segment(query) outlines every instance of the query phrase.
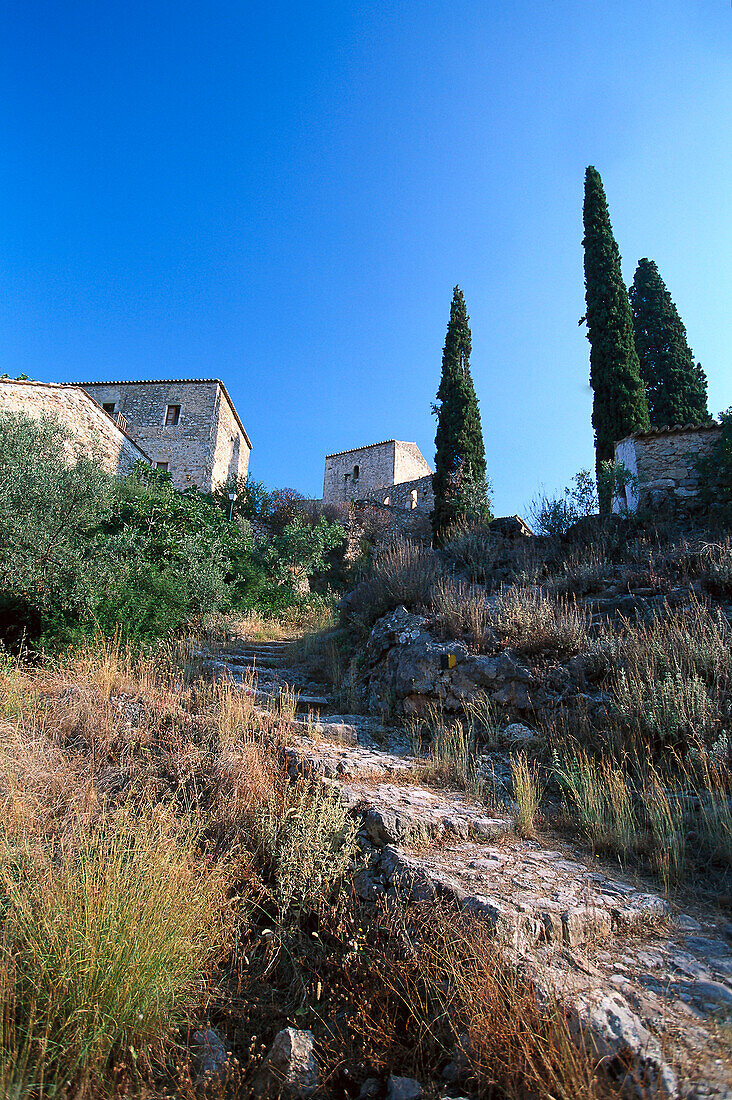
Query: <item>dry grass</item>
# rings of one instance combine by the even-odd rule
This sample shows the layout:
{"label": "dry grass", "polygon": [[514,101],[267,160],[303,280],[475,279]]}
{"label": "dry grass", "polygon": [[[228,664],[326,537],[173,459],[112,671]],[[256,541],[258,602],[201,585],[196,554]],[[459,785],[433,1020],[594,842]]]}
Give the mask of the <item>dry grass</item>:
{"label": "dry grass", "polygon": [[485,589],[446,577],[441,577],[436,583],[431,594],[431,604],[443,633],[450,638],[465,638],[479,650],[487,649],[493,638],[491,626],[491,604]]}
{"label": "dry grass", "polygon": [[515,587],[501,590],[495,602],[493,620],[495,628],[515,651],[529,655],[534,654],[549,653],[557,657],[566,657],[580,652],[588,642],[590,619],[589,612],[573,599],[546,596],[536,589]]}
{"label": "dry grass", "polygon": [[0,703],[4,715],[0,751],[0,893],[5,919],[0,947],[0,975],[5,1009],[0,1034],[0,1091],[6,1096],[92,1096],[119,1073],[133,1081],[176,1042],[170,1028],[198,1002],[235,924],[227,897],[230,884],[253,859],[246,851],[254,820],[269,803],[280,777],[273,750],[282,718],[277,713],[258,715],[251,697],[225,682],[186,681],[184,664],[169,647],[135,660],[113,643],[99,643],[66,653],[52,663],[30,665],[6,659],[0,668]]}
{"label": "dry grass", "polygon": [[113,1057],[127,1051],[151,1062],[202,975],[221,954],[225,941],[227,872],[222,865],[207,866],[197,858],[198,837],[195,829],[184,830],[169,811],[122,812],[98,815],[92,826],[82,819],[70,824],[60,845],[44,843],[44,836],[28,832],[22,841],[15,828],[0,838],[0,882],[5,918],[0,953],[0,982],[4,1007],[4,1033],[0,1041],[0,1078],[4,1096],[29,1094],[40,1087],[51,1093],[64,1082],[71,1081],[81,1094],[103,1079]]}
{"label": "dry grass", "polygon": [[349,1029],[356,1045],[355,1056],[382,1070],[421,1078],[438,1075],[449,1061],[459,1066],[460,1088],[476,1096],[498,1096],[511,1100],[594,1100],[611,1095],[582,1041],[573,1041],[570,1025],[558,1003],[544,998],[508,964],[484,923],[445,906],[426,906],[404,911],[393,908],[371,925],[351,932],[355,949],[349,966],[332,977],[349,1009]]}
{"label": "dry grass", "polygon": [[453,528],[443,542],[444,553],[460,570],[467,573],[471,581],[481,583],[490,587],[502,582],[516,580],[525,583],[536,583],[545,571],[533,539],[522,538],[507,546],[504,540],[491,531],[489,526],[472,522],[464,522]]}
{"label": "dry grass", "polygon": [[513,795],[516,804],[515,827],[516,833],[522,837],[532,836],[535,831],[542,795],[542,788],[536,763],[530,763],[523,752],[511,757],[511,771]]}
{"label": "dry grass", "polygon": [[[434,704],[429,707],[425,720],[412,722],[411,733],[413,753],[422,760],[421,775],[424,781],[435,785],[457,787],[476,797],[481,797],[483,783],[477,764],[475,732],[472,723],[464,723],[455,717],[447,717],[439,705]],[[422,748],[423,732],[427,735],[428,745],[426,754]]]}
{"label": "dry grass", "polygon": [[601,591],[609,582],[614,571],[614,566],[608,559],[602,546],[591,546],[572,553],[562,564],[561,572],[548,579],[547,586],[555,593],[573,593],[578,596],[583,596]]}
{"label": "dry grass", "polygon": [[350,595],[347,609],[344,615],[345,624],[357,634],[365,634],[378,618],[400,605],[410,609],[428,605],[433,587],[443,572],[442,558],[435,552],[409,540],[396,538],[380,549],[371,573]]}
{"label": "dry grass", "polygon": [[659,876],[667,892],[689,874],[716,869],[727,873],[732,867],[732,809],[730,778],[726,768],[715,763],[700,746],[697,755],[685,762],[677,760],[672,770],[664,774],[653,764],[650,752],[621,762],[611,757],[599,759],[575,745],[554,754],[553,773],[565,795],[570,813],[595,849],[618,854],[622,857],[642,857]]}

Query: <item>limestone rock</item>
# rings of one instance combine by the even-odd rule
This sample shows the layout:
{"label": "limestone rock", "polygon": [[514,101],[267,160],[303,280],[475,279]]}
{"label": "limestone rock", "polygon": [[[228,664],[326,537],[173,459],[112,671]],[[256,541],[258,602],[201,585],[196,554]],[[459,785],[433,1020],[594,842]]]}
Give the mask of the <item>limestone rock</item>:
{"label": "limestone rock", "polygon": [[648,1082],[660,1095],[672,1100],[679,1096],[677,1080],[673,1070],[664,1060],[659,1043],[619,994],[609,993],[591,1006],[580,997],[578,1004],[581,1015],[585,1015],[591,1038],[597,1054],[610,1064],[627,1065],[631,1066],[629,1086],[634,1079],[638,1081],[637,1096],[643,1096],[642,1083]]}
{"label": "limestone rock", "polygon": [[423,1095],[423,1090],[421,1084],[414,1079],[405,1077],[400,1077],[392,1075],[389,1079],[387,1091],[387,1100],[419,1100]]}
{"label": "limestone rock", "polygon": [[192,1051],[199,1065],[199,1072],[198,1084],[203,1083],[225,1081],[228,1069],[229,1053],[222,1039],[214,1029],[209,1028],[196,1030],[193,1035]]}
{"label": "limestone rock", "polygon": [[286,1028],[278,1033],[254,1082],[254,1095],[259,1100],[281,1096],[295,1098],[308,1097],[316,1095],[319,1083],[318,1067],[314,1054],[314,1037],[311,1031]]}

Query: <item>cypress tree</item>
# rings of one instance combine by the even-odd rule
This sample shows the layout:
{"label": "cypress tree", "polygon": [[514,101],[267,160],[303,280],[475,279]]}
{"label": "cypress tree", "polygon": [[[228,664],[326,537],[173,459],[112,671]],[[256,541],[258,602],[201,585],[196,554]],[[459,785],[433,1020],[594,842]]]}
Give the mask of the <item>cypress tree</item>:
{"label": "cypress tree", "polygon": [[695,364],[683,323],[654,261],[644,258],[639,261],[629,293],[633,316],[635,343],[639,359],[642,379],[645,383],[651,424],[655,427],[706,423],[710,419],[707,406],[707,381],[700,364]]}
{"label": "cypress tree", "polygon": [[635,431],[647,430],[650,426],[648,407],[635,348],[630,304],[622,274],[619,250],[613,234],[601,177],[593,166],[586,169],[584,205],[584,259],[588,338],[590,342],[590,383],[594,394],[592,420],[595,434],[596,466],[601,512],[609,512],[611,504],[609,484],[602,474],[603,463],[614,461],[614,444]]}
{"label": "cypress tree", "polygon": [[435,472],[432,478],[435,501],[432,521],[436,542],[448,527],[463,515],[473,513],[489,515],[487,493],[485,453],[478,403],[470,370],[471,337],[464,295],[456,285],[453,295],[442,360],[442,374],[433,411],[437,417]]}

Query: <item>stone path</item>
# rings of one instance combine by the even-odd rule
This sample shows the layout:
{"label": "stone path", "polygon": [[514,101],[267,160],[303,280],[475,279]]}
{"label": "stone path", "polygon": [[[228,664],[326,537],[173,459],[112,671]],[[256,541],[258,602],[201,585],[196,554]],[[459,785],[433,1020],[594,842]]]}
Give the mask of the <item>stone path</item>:
{"label": "stone path", "polygon": [[517,838],[510,814],[490,812],[460,791],[435,789],[421,782],[421,764],[410,755],[379,750],[374,737],[383,737],[383,728],[364,716],[332,714],[331,701],[289,664],[287,642],[254,643],[211,663],[213,672],[224,672],[255,693],[255,699],[275,700],[283,685],[300,693],[294,735],[283,750],[290,775],[312,774],[333,785],[360,821],[360,838],[370,862],[355,884],[363,901],[448,898],[487,921],[510,958],[529,973],[539,988],[559,997],[579,1024],[589,1029],[598,1051],[625,1081],[627,1093],[689,1098],[732,1098],[732,927],[710,910],[680,912],[661,896],[592,862],[591,857],[565,843]]}

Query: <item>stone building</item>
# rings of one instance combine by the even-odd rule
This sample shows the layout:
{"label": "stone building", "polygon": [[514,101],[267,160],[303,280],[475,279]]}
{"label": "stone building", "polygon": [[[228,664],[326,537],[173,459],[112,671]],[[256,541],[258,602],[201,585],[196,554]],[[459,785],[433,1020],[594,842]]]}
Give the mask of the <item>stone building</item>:
{"label": "stone building", "polygon": [[246,478],[252,445],[223,383],[217,379],[175,379],[177,380],[81,383],[82,388],[113,417],[118,418],[128,433],[145,451],[154,465],[169,472],[175,486],[181,490],[194,486],[205,492],[234,480]]}
{"label": "stone building", "polygon": [[361,501],[407,510],[417,509],[428,512],[433,508],[432,471],[415,443],[393,440],[383,442],[326,456],[323,497],[324,502],[333,504]]}
{"label": "stone building", "polygon": [[101,457],[103,467],[108,473],[124,477],[137,461],[150,462],[147,454],[123,427],[81,388],[62,384],[49,384],[32,381],[0,379],[0,412],[23,413],[38,419],[44,414],[53,416],[66,425],[84,449],[95,449]]}
{"label": "stone building", "polygon": [[721,426],[711,423],[700,426],[677,426],[660,428],[630,435],[615,445],[615,459],[624,465],[634,477],[634,483],[614,498],[613,511],[652,509],[693,510],[699,487],[696,464],[700,457],[708,453],[715,440],[719,438]]}

